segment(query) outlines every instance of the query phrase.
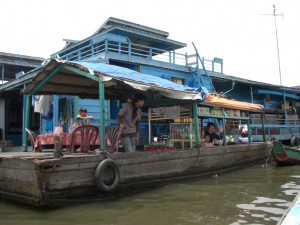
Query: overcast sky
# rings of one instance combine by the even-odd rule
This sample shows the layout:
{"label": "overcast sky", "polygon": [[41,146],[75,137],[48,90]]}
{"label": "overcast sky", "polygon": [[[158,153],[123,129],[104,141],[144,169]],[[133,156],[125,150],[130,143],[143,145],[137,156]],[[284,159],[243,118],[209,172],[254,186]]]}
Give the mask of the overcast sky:
{"label": "overcast sky", "polygon": [[275,23],[273,15],[273,5],[276,4],[276,13],[285,15],[276,17],[277,22],[282,84],[286,86],[293,86],[300,85],[300,61],[300,4],[300,0],[153,0],[149,1],[137,0],[111,0],[107,1],[79,0],[0,0],[0,52],[11,53],[48,58],[51,54],[60,50],[64,45],[63,39],[69,39],[80,40],[92,35],[109,17],[115,17],[169,32],[169,38],[178,41],[187,43],[188,47],[181,51],[191,54],[195,53],[192,44],[194,42],[201,56],[207,59],[220,58],[224,60],[224,73],[230,75],[273,84],[280,84],[280,80],[276,42]]}

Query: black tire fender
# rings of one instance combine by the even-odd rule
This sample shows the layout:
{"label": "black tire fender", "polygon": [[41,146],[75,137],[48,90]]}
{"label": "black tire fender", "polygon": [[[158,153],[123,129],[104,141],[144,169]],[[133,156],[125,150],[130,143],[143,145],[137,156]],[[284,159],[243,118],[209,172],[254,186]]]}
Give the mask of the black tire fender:
{"label": "black tire fender", "polygon": [[291,146],[300,146],[300,143],[299,138],[294,136],[294,137],[291,138]]}
{"label": "black tire fender", "polygon": [[[120,176],[120,172],[118,167],[114,160],[109,159],[105,159],[99,163],[95,171],[95,179],[98,190],[99,189],[103,191],[108,192],[112,191],[118,187]],[[112,172],[112,173],[109,174],[113,176],[112,180],[111,178],[109,183],[107,183],[105,177],[106,179],[107,174],[104,174],[109,171],[106,169],[110,168]]]}

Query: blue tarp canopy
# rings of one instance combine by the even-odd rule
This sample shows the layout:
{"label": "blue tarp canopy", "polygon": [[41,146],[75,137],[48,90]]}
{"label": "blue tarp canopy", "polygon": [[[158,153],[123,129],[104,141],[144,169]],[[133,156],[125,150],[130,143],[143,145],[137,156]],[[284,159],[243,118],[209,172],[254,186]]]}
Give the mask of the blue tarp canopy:
{"label": "blue tarp canopy", "polygon": [[202,100],[204,93],[201,89],[192,88],[185,85],[180,85],[168,80],[158,77],[138,72],[130,69],[98,62],[84,62],[64,61],[55,59],[51,59],[35,77],[31,80],[26,88],[23,92],[26,94],[37,95],[73,95],[85,98],[99,98],[99,82],[103,80],[105,89],[105,99],[118,99],[136,92],[142,92],[148,95],[152,96],[156,94],[170,98],[176,99],[197,100]]}

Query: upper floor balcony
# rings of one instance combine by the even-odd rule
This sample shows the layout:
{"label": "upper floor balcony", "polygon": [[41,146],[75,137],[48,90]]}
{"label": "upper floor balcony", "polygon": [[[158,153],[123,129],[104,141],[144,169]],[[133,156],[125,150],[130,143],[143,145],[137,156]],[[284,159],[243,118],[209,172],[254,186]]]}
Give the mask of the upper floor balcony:
{"label": "upper floor balcony", "polygon": [[[198,65],[201,70],[202,66],[198,59],[196,54],[189,55],[186,53],[181,53],[177,50],[169,50],[133,43],[128,38],[116,35],[106,34],[97,36],[78,45],[75,44],[74,46],[58,53],[58,58],[73,61],[91,61],[98,60],[106,62],[110,59],[135,63],[182,71],[189,72]],[[223,72],[223,63],[222,59],[214,58],[214,60],[203,60],[206,70],[221,73]]]}

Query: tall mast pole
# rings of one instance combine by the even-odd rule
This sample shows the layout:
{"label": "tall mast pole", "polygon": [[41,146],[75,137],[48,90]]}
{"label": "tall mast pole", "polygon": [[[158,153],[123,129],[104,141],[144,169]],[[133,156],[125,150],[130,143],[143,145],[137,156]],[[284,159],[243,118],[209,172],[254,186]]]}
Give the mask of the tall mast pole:
{"label": "tall mast pole", "polygon": [[277,25],[276,17],[278,16],[282,16],[283,18],[283,14],[276,14],[276,8],[274,4],[273,7],[273,14],[260,14],[263,15],[270,15],[274,16],[275,26],[276,38],[277,50],[278,64],[279,70],[280,82],[280,86],[282,86],[281,71],[280,55],[279,48],[278,38]]}
{"label": "tall mast pole", "polygon": [[279,47],[278,40],[277,25],[276,18],[277,14],[276,13],[276,8],[274,4],[273,6],[274,10],[273,12],[275,23],[276,37],[277,47],[278,63],[279,69],[280,81],[280,85],[282,85],[281,72],[281,67],[280,58]]}

